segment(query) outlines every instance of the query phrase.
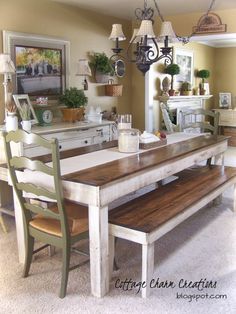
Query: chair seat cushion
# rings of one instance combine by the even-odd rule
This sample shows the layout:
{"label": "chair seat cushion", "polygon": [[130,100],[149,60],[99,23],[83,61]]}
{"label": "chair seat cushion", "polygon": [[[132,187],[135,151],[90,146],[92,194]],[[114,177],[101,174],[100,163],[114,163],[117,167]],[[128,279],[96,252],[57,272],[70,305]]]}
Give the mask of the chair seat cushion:
{"label": "chair seat cushion", "polygon": [[[68,223],[71,236],[79,235],[84,232],[88,231],[88,208],[84,206],[70,202],[65,202],[65,208],[67,216]],[[29,224],[33,227],[41,231],[57,236],[62,237],[61,226],[60,221],[55,219],[43,216],[39,214],[35,216]],[[58,211],[57,205],[52,205],[54,206],[49,209],[55,212],[59,212]]]}

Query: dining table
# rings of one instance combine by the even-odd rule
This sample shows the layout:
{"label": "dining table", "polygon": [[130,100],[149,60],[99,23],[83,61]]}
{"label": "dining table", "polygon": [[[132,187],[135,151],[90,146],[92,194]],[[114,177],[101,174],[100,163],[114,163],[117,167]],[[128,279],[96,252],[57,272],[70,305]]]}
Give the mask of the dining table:
{"label": "dining table", "polygon": [[[122,153],[118,151],[117,141],[113,141],[81,148],[60,152],[60,161],[64,198],[87,205],[89,214],[89,239],[90,261],[90,272],[91,292],[93,296],[100,297],[106,296],[109,290],[109,225],[108,220],[109,206],[112,202],[140,189],[148,186],[166,178],[193,165],[204,161],[214,156],[215,162],[219,162],[227,148],[228,137],[218,135],[182,133],[178,132],[167,135],[167,144],[162,146],[139,151],[135,153]],[[21,211],[16,197],[14,197],[14,201],[17,237],[19,258],[20,262],[24,262],[25,251],[23,225]],[[31,174],[30,179],[32,183],[36,182],[41,179],[37,175],[32,176]],[[50,155],[45,155],[40,158],[50,164]],[[50,182],[44,180],[45,187],[49,189]],[[27,175],[25,179],[27,182]]]}

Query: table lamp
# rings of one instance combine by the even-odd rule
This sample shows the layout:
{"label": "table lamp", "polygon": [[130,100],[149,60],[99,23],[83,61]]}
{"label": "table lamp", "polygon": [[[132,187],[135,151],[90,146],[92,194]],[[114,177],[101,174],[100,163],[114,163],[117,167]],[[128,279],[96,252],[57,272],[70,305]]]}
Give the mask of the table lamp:
{"label": "table lamp", "polygon": [[3,74],[4,76],[3,87],[4,85],[4,96],[5,112],[5,116],[6,118],[6,114],[7,104],[11,102],[11,99],[12,93],[8,91],[8,85],[11,80],[11,76],[10,75],[15,73],[16,70],[13,62],[9,54],[0,54],[0,74]]}
{"label": "table lamp", "polygon": [[84,90],[88,90],[88,83],[86,78],[87,76],[91,76],[91,70],[88,63],[88,60],[84,59],[79,59],[78,64],[78,66],[76,76],[84,76],[83,87],[84,85]]}

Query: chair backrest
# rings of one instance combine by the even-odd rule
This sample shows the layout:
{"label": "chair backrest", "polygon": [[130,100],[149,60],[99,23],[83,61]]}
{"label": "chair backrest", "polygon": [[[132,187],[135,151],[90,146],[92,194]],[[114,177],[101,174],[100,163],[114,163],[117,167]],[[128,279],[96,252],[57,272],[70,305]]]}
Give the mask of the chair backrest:
{"label": "chair backrest", "polygon": [[[69,230],[64,206],[62,189],[59,157],[58,140],[56,139],[47,140],[36,134],[32,133],[28,133],[22,130],[18,130],[16,131],[12,131],[8,133],[4,132],[3,135],[7,162],[10,176],[14,190],[18,198],[21,208],[22,208],[24,221],[27,226],[32,217],[33,214],[38,214],[55,219],[60,221],[62,235],[69,236]],[[11,143],[35,144],[43,148],[47,148],[50,152],[52,156],[52,162],[48,165],[44,164],[41,160],[31,159],[24,156],[13,156],[11,149]],[[38,204],[31,204],[26,198],[27,193],[32,194],[39,199],[46,198],[56,202],[57,204],[58,212],[53,211],[49,208],[45,208]],[[50,182],[50,187],[45,189],[45,182]],[[37,184],[33,183],[37,177]],[[34,176],[34,180],[32,180],[32,176]],[[40,175],[42,179],[40,181]]]}
{"label": "chair backrest", "polygon": [[194,129],[198,128],[201,132],[206,130],[211,132],[213,135],[217,135],[218,133],[219,117],[219,112],[216,112],[208,110],[203,109],[199,108],[201,109],[193,109],[184,111],[180,110],[179,115],[180,126],[180,130],[183,131],[187,129]]}
{"label": "chair backrest", "polygon": [[177,131],[177,129],[178,127],[173,123],[172,122],[169,115],[166,105],[164,103],[160,103],[160,106],[163,118],[165,125],[166,128],[168,132],[173,132]]}

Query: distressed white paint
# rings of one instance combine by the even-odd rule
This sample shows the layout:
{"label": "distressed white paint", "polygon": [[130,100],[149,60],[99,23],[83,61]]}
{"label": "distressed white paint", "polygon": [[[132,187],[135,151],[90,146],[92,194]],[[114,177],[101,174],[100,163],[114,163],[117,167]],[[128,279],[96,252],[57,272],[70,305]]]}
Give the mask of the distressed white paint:
{"label": "distressed white paint", "polygon": [[99,297],[103,297],[109,290],[109,267],[108,244],[108,207],[98,207],[89,205],[89,231],[90,244],[89,242],[90,250],[90,273],[91,287],[91,291],[93,295]]}
{"label": "distressed white paint", "polygon": [[149,296],[150,292],[150,282],[153,277],[154,269],[154,243],[147,245],[142,245],[142,282],[145,282],[146,284],[147,285],[143,288],[142,289],[142,297],[145,298]]}
{"label": "distressed white paint", "polygon": [[[111,235],[132,241],[136,243],[142,244],[142,282],[146,281],[146,288],[142,288],[142,297],[145,298],[149,295],[150,291],[149,285],[153,275],[154,265],[154,242],[168,232],[195,213],[224,192],[228,188],[233,185],[234,187],[234,211],[236,211],[236,176],[224,184],[217,188],[206,196],[202,198],[195,204],[185,209],[185,210],[158,227],[149,234],[129,228],[119,226],[113,224],[109,224],[109,231]],[[137,207],[139,201],[137,199],[132,201],[137,203]]]}
{"label": "distressed white paint", "polygon": [[[108,231],[108,209],[107,205],[114,200],[138,189],[165,178],[194,164],[201,161],[223,152],[227,149],[227,140],[203,149],[192,152],[183,158],[180,157],[173,161],[169,161],[153,168],[138,172],[125,177],[120,180],[114,181],[101,188],[87,185],[74,182],[62,181],[65,192],[65,197],[69,199],[89,205],[89,219],[90,241],[90,257],[91,279],[91,289],[94,296],[102,297],[108,292],[109,288]],[[19,206],[15,200],[15,209],[17,213],[16,221],[17,237],[20,261],[23,262],[25,253],[22,218]],[[143,238],[147,243],[146,234]]]}

